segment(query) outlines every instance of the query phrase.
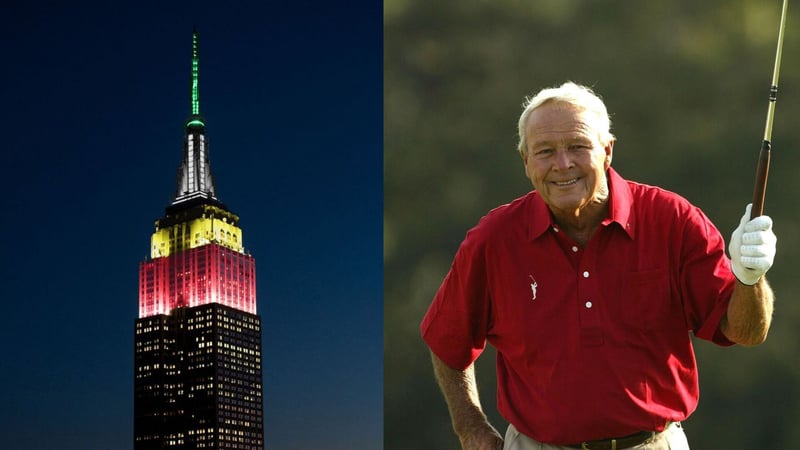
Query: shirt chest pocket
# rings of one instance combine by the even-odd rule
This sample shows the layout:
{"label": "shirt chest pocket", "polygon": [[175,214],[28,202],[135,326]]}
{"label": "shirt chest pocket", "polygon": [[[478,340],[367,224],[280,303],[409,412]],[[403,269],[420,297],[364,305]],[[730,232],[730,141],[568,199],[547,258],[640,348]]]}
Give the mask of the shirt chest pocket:
{"label": "shirt chest pocket", "polygon": [[617,298],[619,302],[621,319],[624,325],[645,331],[652,331],[668,329],[686,328],[681,300],[671,292],[669,274],[668,270],[664,269],[646,270],[648,271],[629,272],[622,280]]}

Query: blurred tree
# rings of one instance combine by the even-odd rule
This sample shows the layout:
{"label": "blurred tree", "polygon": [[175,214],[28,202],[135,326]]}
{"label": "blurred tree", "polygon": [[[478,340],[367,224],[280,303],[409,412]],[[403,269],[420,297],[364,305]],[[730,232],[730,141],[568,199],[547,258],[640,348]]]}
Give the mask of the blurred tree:
{"label": "blurred tree", "polygon": [[[384,0],[385,112],[384,147],[385,387],[385,448],[391,450],[458,448],[443,399],[433,378],[427,348],[419,336],[419,324],[464,235],[489,209],[522,195],[531,188],[516,152],[516,124],[524,98],[544,87],[570,80],[593,86],[608,104],[617,138],[614,165],[625,177],[674,190],[705,210],[726,236],[733,230],[751,196],[757,155],[763,131],[781,1],[748,0],[672,1],[485,0],[450,1]],[[795,57],[800,39],[796,16],[790,8],[773,139],[773,162],[765,212],[774,218],[779,242],[775,265],[769,276],[779,298],[773,328],[767,343],[754,349],[722,349],[697,341],[702,397],[698,410],[685,424],[693,449],[792,448],[800,433],[793,424],[800,418],[800,333],[792,326],[800,317],[791,268],[800,251],[796,232],[800,218],[793,199],[800,182],[791,169],[798,166],[799,137],[792,129],[800,111],[800,62]],[[506,427],[495,408],[494,355],[489,349],[478,361],[477,369],[483,405],[498,428]]]}

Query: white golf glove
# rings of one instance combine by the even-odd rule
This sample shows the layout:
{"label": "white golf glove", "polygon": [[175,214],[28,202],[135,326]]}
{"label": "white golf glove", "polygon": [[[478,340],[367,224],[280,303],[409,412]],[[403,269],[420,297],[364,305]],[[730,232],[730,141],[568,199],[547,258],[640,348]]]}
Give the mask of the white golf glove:
{"label": "white golf glove", "polygon": [[754,285],[772,266],[776,250],[777,237],[772,230],[772,218],[763,215],[750,220],[752,204],[748,204],[742,217],[739,226],[733,231],[728,248],[731,260],[731,270],[739,281],[747,285]]}

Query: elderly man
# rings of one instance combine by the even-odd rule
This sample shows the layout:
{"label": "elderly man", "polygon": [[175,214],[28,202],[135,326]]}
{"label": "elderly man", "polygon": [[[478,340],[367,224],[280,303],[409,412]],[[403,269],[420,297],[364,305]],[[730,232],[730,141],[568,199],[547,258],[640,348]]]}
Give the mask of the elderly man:
{"label": "elderly man", "polygon": [[[569,83],[543,90],[528,101],[519,120],[519,154],[535,190],[490,212],[467,234],[421,325],[422,336],[431,349],[435,375],[447,402],[455,431],[464,449],[687,449],[688,445],[680,423],[695,410],[698,399],[698,376],[690,334],[723,346],[761,344],[766,338],[771,320],[774,296],[764,276],[773,263],[776,241],[769,216],[750,219],[750,204],[732,235],[726,257],[723,237],[702,211],[683,198],[665,190],[623,179],[611,166],[614,142],[605,105],[588,87]],[[481,410],[472,366],[488,341],[497,349],[498,409],[510,424],[503,440]]]}

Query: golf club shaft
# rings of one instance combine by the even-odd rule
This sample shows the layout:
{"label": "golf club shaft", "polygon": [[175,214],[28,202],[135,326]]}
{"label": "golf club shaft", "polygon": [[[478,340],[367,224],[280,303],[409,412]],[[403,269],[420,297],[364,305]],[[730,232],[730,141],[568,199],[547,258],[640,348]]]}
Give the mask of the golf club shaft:
{"label": "golf club shaft", "polygon": [[784,0],[782,8],[778,39],[772,82],[770,88],[769,101],[764,135],[758,161],[751,213],[751,219],[759,216],[763,214],[765,196],[771,155],[771,136],[778,89],[778,82],[787,10],[788,0]]}

